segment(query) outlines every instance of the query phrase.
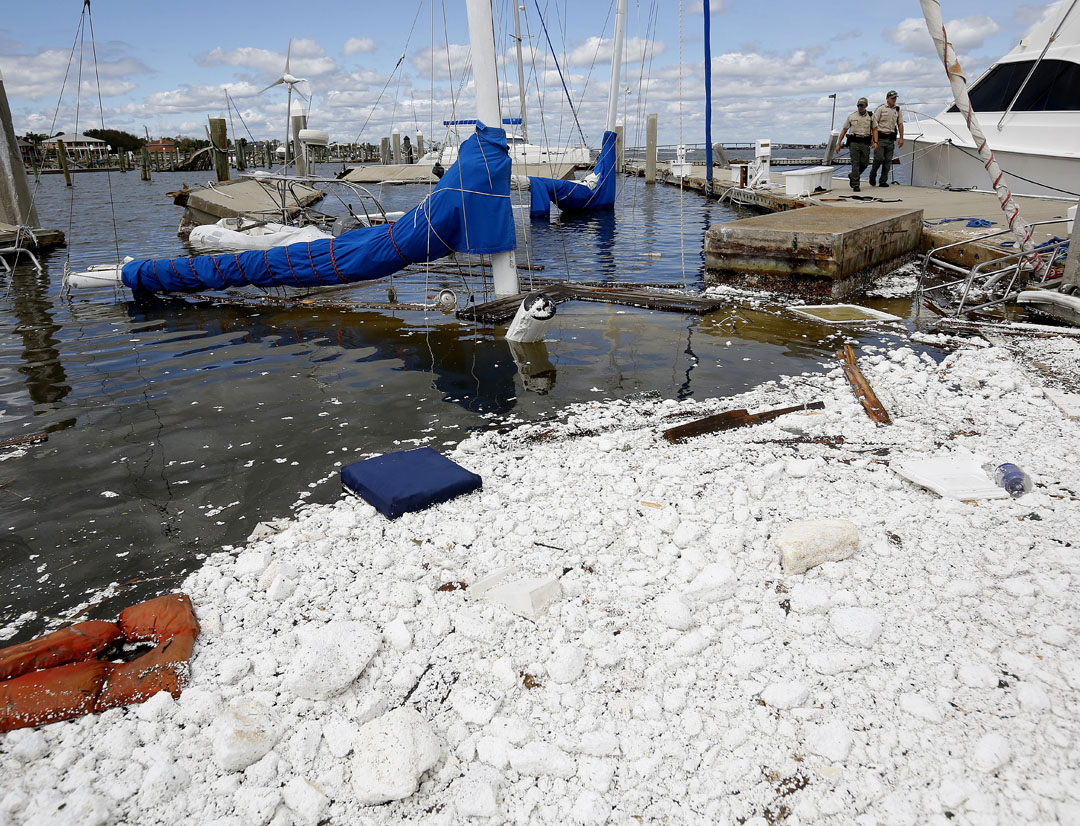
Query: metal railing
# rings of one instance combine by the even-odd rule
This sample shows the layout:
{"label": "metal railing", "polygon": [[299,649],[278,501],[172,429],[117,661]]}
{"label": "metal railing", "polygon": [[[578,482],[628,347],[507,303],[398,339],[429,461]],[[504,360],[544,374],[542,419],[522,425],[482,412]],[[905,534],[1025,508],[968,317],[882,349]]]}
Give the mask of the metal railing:
{"label": "metal railing", "polygon": [[[1044,286],[1051,280],[1051,269],[1068,252],[1069,240],[1063,239],[1045,243],[1032,251],[1021,250],[981,262],[968,269],[947,261],[940,256],[940,252],[1012,233],[1007,228],[974,238],[958,241],[931,249],[924,257],[917,283],[917,306],[921,308],[924,297],[936,292],[945,292],[963,285],[958,301],[952,314],[956,317],[1007,302],[1016,297],[1023,288],[1031,283]],[[958,274],[964,277],[930,286],[926,284],[931,267]],[[1066,218],[1031,223],[1031,227],[1068,223]],[[986,300],[973,306],[966,306],[974,291]],[[1032,265],[1032,259],[1036,257],[1040,263]],[[1007,278],[1007,284],[1000,290],[1001,285]]]}

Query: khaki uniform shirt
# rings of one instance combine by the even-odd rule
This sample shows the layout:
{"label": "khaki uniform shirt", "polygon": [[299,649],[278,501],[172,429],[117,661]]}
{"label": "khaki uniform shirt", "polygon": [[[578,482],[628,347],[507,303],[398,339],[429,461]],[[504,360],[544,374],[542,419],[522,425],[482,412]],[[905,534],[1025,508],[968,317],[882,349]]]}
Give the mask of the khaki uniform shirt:
{"label": "khaki uniform shirt", "polygon": [[857,111],[850,114],[844,123],[841,131],[847,130],[847,134],[862,137],[871,137],[872,131],[872,115],[868,112],[861,115]]}
{"label": "khaki uniform shirt", "polygon": [[902,115],[899,107],[895,106],[891,107],[886,104],[882,104],[873,112],[873,123],[880,133],[887,133],[898,134],[898,130],[899,126],[902,122]]}

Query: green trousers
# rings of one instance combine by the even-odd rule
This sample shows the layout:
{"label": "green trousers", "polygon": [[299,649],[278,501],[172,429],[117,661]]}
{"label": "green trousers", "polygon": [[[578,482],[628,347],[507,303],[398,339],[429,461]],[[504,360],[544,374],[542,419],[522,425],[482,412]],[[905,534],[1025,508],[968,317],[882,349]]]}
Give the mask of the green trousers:
{"label": "green trousers", "polygon": [[881,170],[880,182],[887,182],[890,174],[894,151],[895,143],[895,139],[879,139],[874,155],[873,164],[869,176],[871,182],[876,180],[879,170]]}
{"label": "green trousers", "polygon": [[850,153],[851,166],[851,170],[848,177],[852,188],[858,185],[863,172],[869,164],[870,160],[870,147],[869,143],[851,142],[847,145]]}

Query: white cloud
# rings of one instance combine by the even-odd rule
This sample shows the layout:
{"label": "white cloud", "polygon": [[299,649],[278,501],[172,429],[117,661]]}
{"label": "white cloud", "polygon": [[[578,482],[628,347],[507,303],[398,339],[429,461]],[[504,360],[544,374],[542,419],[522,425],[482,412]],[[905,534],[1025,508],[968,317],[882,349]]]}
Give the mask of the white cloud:
{"label": "white cloud", "polygon": [[[691,2],[687,3],[685,9],[686,13],[691,14],[703,14],[704,5],[703,0],[691,0]],[[710,0],[710,10],[711,14],[716,14],[725,11],[725,0]]]}
{"label": "white cloud", "polygon": [[371,38],[362,38],[350,37],[344,44],[342,52],[344,56],[350,56],[357,53],[371,53],[375,51],[375,41]]}
{"label": "white cloud", "polygon": [[[567,66],[589,66],[599,63],[609,67],[614,49],[614,41],[610,38],[589,37],[581,44],[573,49],[567,56]],[[624,61],[630,63],[639,63],[643,60],[649,60],[665,52],[666,46],[663,41],[655,42],[636,37],[624,40]]]}
{"label": "white cloud", "polygon": [[[1001,31],[1001,26],[988,16],[977,15],[945,22],[945,28],[949,38],[958,53],[980,48],[987,38]],[[911,52],[922,54],[935,54],[935,49],[924,19],[920,17],[903,19],[895,28],[885,30],[883,34],[886,39]]]}
{"label": "white cloud", "polygon": [[[78,75],[77,56],[68,73],[70,51],[46,48],[35,54],[10,53],[0,49],[4,81],[9,97],[30,100],[57,100],[67,72],[66,96],[73,93]],[[98,54],[97,75],[101,80],[101,95],[105,97],[127,94],[135,88],[134,76],[150,72],[140,60],[119,55],[125,44],[111,43],[109,51],[110,57],[105,57],[104,48]],[[89,63],[84,62],[82,96],[96,99],[98,89],[91,58]]]}
{"label": "white cloud", "polygon": [[[280,74],[285,65],[286,53],[251,47],[245,47],[229,50],[216,47],[197,59],[198,64],[204,66],[227,65],[250,68],[276,75]],[[293,75],[305,77],[316,77],[334,72],[338,68],[335,60],[327,56],[324,49],[315,40],[304,38],[297,38],[292,41],[290,57],[290,70]]]}

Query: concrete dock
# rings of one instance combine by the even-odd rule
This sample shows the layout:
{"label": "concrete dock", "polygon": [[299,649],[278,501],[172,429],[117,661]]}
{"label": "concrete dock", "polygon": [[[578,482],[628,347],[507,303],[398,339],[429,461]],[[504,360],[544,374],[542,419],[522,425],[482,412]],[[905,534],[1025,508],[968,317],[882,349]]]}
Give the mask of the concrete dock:
{"label": "concrete dock", "polygon": [[922,228],[922,211],[889,205],[875,209],[830,205],[791,210],[711,226],[706,232],[705,245],[706,280],[710,283],[724,283],[835,298],[846,297],[869,285],[874,278],[913,255],[920,243]]}
{"label": "concrete dock", "polygon": [[[742,189],[730,181],[729,169],[714,169],[713,197],[772,213],[798,210],[799,216],[780,223],[789,234],[782,236],[774,233],[772,242],[761,239],[762,248],[756,253],[771,261],[768,271],[774,273],[793,272],[810,267],[795,254],[785,254],[785,248],[798,247],[800,234],[818,234],[829,230],[841,234],[851,231],[853,240],[865,230],[850,225],[852,212],[880,213],[900,211],[922,213],[917,242],[907,254],[918,254],[955,242],[975,239],[1008,228],[996,196],[993,192],[956,191],[892,184],[888,188],[872,187],[864,180],[859,193],[853,192],[842,169],[831,180],[831,190],[800,198],[786,195],[781,172],[770,175],[771,188]],[[1034,224],[1046,221],[1060,221],[1032,227],[1036,243],[1066,236],[1065,211],[1076,201],[1015,196],[1025,221]],[[943,257],[953,263],[964,267],[1012,253],[1016,247],[1001,245],[1014,239],[1007,233],[950,250]],[[712,227],[708,232],[713,238],[706,241],[706,279],[715,273],[716,280],[731,282],[734,268],[723,265],[719,243],[741,225],[760,220],[751,218]],[[845,295],[848,287],[856,287],[866,273],[847,269],[859,262],[850,259],[848,266],[838,259],[827,266],[819,260],[817,268],[832,272],[807,272],[808,278],[850,279],[850,284],[840,283],[830,294]],[[691,174],[681,179],[681,185],[688,190],[705,193],[705,165],[695,165]],[[775,278],[757,277],[755,286],[771,289],[789,289],[791,285]],[[680,186],[680,179],[665,169],[657,168],[657,183]],[[967,227],[967,221],[949,220],[961,218],[991,221],[991,227]],[[810,294],[821,294],[822,284],[810,282],[805,286]],[[628,169],[631,174],[644,174],[644,167]],[[888,262],[878,262],[873,266],[888,267]],[[902,255],[895,259],[894,267],[903,261]],[[809,212],[808,208],[819,207],[818,213]],[[748,233],[757,232],[750,223]],[[821,213],[831,207],[839,210]]]}

